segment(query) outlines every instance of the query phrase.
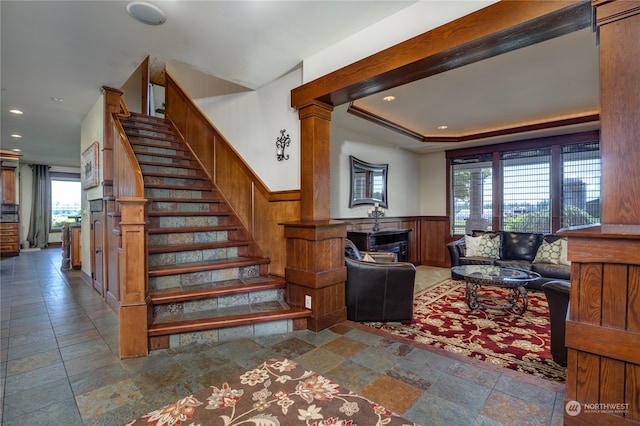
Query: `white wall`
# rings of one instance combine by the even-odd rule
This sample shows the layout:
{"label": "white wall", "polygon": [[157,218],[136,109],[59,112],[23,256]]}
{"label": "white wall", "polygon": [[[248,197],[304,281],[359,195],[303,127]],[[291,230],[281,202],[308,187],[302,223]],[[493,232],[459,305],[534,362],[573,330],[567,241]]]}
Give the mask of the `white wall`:
{"label": "white wall", "polygon": [[442,216],[446,215],[446,196],[447,192],[446,175],[446,159],[444,151],[439,153],[425,154],[421,155],[419,163],[420,175],[419,179],[420,183],[419,191],[421,196],[420,203],[420,214],[424,216]]}
{"label": "white wall", "polygon": [[91,276],[91,266],[90,261],[91,257],[90,236],[90,221],[89,200],[102,199],[103,195],[103,189],[102,184],[103,180],[104,162],[103,124],[104,120],[104,96],[102,95],[96,102],[82,122],[80,139],[81,143],[81,153],[95,141],[99,142],[98,168],[99,170],[99,186],[83,190],[82,203],[81,244],[82,271],[89,276]]}
{"label": "white wall", "polygon": [[330,214],[332,218],[360,218],[367,217],[367,210],[372,206],[360,206],[349,209],[350,183],[350,170],[349,155],[369,163],[382,164],[388,164],[388,192],[387,196],[388,208],[385,213],[388,216],[411,216],[420,214],[420,156],[416,154],[368,137],[333,125],[331,131],[331,199]]}
{"label": "white wall", "polygon": [[[271,191],[300,189],[300,126],[297,113],[290,105],[290,91],[301,84],[301,69],[296,69],[270,84],[256,90],[197,99],[196,103],[216,127],[261,179]],[[286,161],[276,161],[276,142],[282,128],[290,135],[291,145],[284,152],[290,156]]]}

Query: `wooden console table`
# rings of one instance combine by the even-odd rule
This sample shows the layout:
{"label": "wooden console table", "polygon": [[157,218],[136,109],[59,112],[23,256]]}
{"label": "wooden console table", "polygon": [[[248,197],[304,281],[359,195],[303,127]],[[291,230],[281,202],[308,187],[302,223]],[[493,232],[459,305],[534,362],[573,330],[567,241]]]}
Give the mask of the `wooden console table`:
{"label": "wooden console table", "polygon": [[411,258],[410,253],[410,241],[412,229],[383,229],[379,231],[368,231],[364,230],[358,231],[347,231],[347,238],[351,240],[357,246],[359,250],[376,252],[377,251],[391,252],[396,253],[399,262],[409,262]]}

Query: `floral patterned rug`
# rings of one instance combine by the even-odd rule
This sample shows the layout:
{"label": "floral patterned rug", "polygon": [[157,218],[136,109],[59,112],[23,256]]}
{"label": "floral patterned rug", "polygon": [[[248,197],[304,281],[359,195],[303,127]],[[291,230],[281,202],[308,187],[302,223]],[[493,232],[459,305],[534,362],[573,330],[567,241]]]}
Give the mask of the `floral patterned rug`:
{"label": "floral patterned rug", "polygon": [[212,386],[194,395],[189,396],[151,412],[134,421],[129,422],[126,426],[139,425],[168,426],[215,425],[233,426],[238,425],[278,426],[293,425],[306,425],[311,426],[336,425],[417,426],[373,402],[343,388],[338,384],[287,359],[271,359],[218,386]]}
{"label": "floral patterned rug", "polygon": [[[537,376],[551,381],[562,382],[566,381],[566,368],[562,367],[554,362],[550,353],[550,329],[547,299],[542,292],[532,291],[528,293],[529,307],[523,315],[518,315],[509,311],[494,309],[484,309],[472,311],[465,302],[465,283],[448,279],[418,294],[414,302],[414,318],[411,324],[406,326],[400,323],[365,322],[366,325],[399,336],[478,359],[490,363]],[[478,296],[495,300],[506,300],[507,294],[505,289],[483,286]]]}

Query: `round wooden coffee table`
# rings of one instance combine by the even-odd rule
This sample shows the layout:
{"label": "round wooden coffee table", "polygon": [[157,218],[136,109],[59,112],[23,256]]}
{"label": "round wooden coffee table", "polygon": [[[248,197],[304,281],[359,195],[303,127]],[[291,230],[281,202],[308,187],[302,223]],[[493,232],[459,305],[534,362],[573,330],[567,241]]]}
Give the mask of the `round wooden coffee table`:
{"label": "round wooden coffee table", "polygon": [[[466,283],[466,302],[470,309],[475,310],[483,308],[498,309],[505,309],[517,314],[524,314],[528,306],[528,300],[527,291],[525,287],[529,282],[534,281],[541,277],[538,273],[531,271],[513,268],[488,265],[459,265],[451,268],[452,275],[457,275],[463,278]],[[509,290],[507,299],[505,303],[496,300],[480,301],[478,293],[481,286],[489,286],[505,288]]]}

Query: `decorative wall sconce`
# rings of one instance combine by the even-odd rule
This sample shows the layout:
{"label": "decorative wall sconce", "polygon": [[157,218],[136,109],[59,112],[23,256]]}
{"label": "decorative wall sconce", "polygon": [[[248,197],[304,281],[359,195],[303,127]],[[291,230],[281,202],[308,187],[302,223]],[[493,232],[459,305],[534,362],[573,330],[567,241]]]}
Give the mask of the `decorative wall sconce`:
{"label": "decorative wall sconce", "polygon": [[277,138],[276,143],[276,153],[278,161],[289,160],[289,155],[284,153],[285,147],[289,147],[291,140],[289,134],[285,135],[286,129],[280,130],[281,136]]}

